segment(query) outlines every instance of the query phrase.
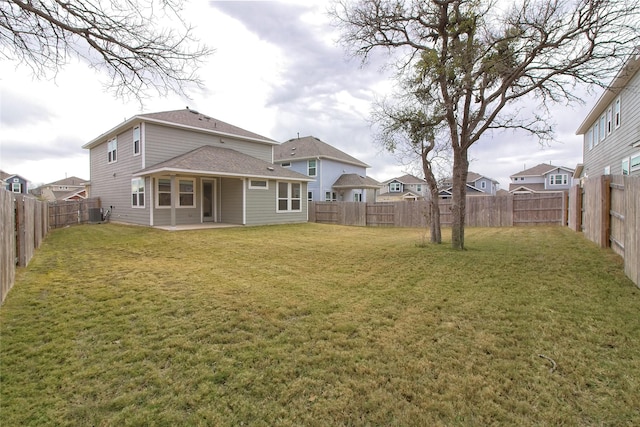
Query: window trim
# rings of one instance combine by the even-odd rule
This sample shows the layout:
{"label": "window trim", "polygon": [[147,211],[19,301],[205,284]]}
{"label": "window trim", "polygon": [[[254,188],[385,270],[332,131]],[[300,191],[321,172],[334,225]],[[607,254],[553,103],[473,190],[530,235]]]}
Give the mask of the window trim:
{"label": "window trim", "polygon": [[606,134],[609,135],[612,133],[613,129],[613,107],[611,106],[607,108],[606,115]]}
{"label": "window trim", "polygon": [[[568,174],[562,174],[559,173],[555,174],[551,174],[549,177],[549,184],[555,186],[568,185]],[[561,177],[561,181],[559,184],[557,181],[556,177]]]}
{"label": "window trim", "polygon": [[[631,161],[630,163],[631,157],[625,157],[627,158],[623,158],[621,162],[621,171],[622,175],[626,175],[626,176],[630,175],[631,167],[630,169]],[[626,169],[625,167],[626,165]]]}
{"label": "window trim", "polygon": [[606,127],[606,113],[603,113],[600,118],[600,122],[599,131],[600,142],[604,142],[607,136]]}
{"label": "window trim", "polygon": [[[171,178],[164,176],[156,178],[155,191],[155,207],[159,209],[170,209],[174,204],[176,209],[192,209],[197,207],[196,186],[196,178],[180,177],[176,176],[177,186],[178,191],[175,200],[172,196]],[[189,205],[181,205],[181,195],[190,193],[193,197],[193,204]],[[187,192],[180,191],[180,187],[181,181],[191,181],[193,191]],[[171,194],[171,200],[169,205],[160,205],[160,194]],[[159,188],[160,186],[160,181],[168,181],[169,181],[170,190],[160,192]]]}
{"label": "window trim", "polygon": [[[251,189],[264,190],[268,190],[269,188],[269,180],[263,179],[249,179],[248,182],[248,188]],[[252,184],[255,182],[264,182],[266,186],[256,186]]]}
{"label": "window trim", "polygon": [[[310,176],[317,176],[317,159],[309,159],[307,163],[307,175]],[[313,166],[311,166],[311,162],[313,162]],[[313,168],[313,173],[311,173],[311,171]]]}
{"label": "window trim", "polygon": [[117,162],[117,137],[115,137],[107,141],[107,156],[108,164],[115,163]]}
{"label": "window trim", "polygon": [[402,192],[402,183],[398,182],[393,182],[389,183],[389,192]]}
{"label": "window trim", "polygon": [[[141,155],[141,141],[140,130],[140,126],[138,125],[133,128],[133,156],[137,156]],[[136,137],[136,129],[137,131],[137,140]]]}
{"label": "window trim", "polygon": [[[11,184],[11,192],[14,193],[22,193],[22,183],[13,181]],[[17,188],[17,192],[16,190]]]}
{"label": "window trim", "polygon": [[[276,213],[283,213],[302,212],[302,183],[298,182],[280,181],[276,181]],[[282,197],[280,193],[281,184],[286,184],[287,191],[285,197]],[[286,201],[287,209],[280,209],[280,201]],[[298,186],[298,197],[294,197],[294,186]],[[293,206],[296,201],[298,202],[299,209],[294,209]]]}
{"label": "window trim", "polygon": [[[145,208],[146,199],[145,195],[146,191],[146,185],[145,178],[141,177],[142,178],[132,178],[131,182],[132,186],[132,190],[131,207],[137,209],[141,208]],[[134,191],[134,182],[143,183],[137,187],[137,191]],[[140,195],[142,195],[142,204],[140,204]],[[142,191],[139,189],[142,188]]]}
{"label": "window trim", "polygon": [[614,101],[614,126],[617,130],[621,125],[621,100],[619,95]]}
{"label": "window trim", "polygon": [[336,192],[326,191],[325,192],[325,201],[328,202],[333,202],[337,201],[337,199]]}
{"label": "window trim", "polygon": [[[629,167],[630,173],[638,171],[640,171],[640,152],[638,152],[628,157],[630,158],[629,159]],[[638,163],[634,166],[634,160],[637,160]]]}

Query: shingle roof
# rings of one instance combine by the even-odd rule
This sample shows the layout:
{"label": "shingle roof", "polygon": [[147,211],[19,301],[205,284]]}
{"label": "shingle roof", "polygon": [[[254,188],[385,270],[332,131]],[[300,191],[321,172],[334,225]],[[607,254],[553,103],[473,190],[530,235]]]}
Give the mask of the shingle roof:
{"label": "shingle roof", "polygon": [[188,109],[176,110],[136,115],[130,118],[85,144],[83,148],[88,149],[92,148],[102,143],[107,139],[118,134],[118,133],[139,123],[144,121],[182,128],[238,137],[275,145],[277,141],[205,115],[193,110]]}
{"label": "shingle roof", "polygon": [[196,174],[253,177],[283,179],[292,179],[302,181],[314,181],[307,176],[256,158],[232,149],[211,146],[207,145],[200,147],[189,152],[139,171],[133,175],[142,176],[156,173],[177,172],[184,172]]}
{"label": "shingle roof", "polygon": [[364,167],[371,167],[363,162],[326,143],[315,137],[311,136],[305,137],[291,139],[274,147],[274,158],[276,162],[307,159],[314,158],[326,158],[340,161],[346,163]]}
{"label": "shingle roof", "polygon": [[409,174],[408,174],[403,175],[403,176],[390,179],[390,180],[385,181],[385,183],[389,183],[395,181],[402,182],[400,183],[407,184],[426,184],[426,181],[413,175]]}
{"label": "shingle roof", "polygon": [[77,186],[82,185],[82,184],[87,182],[87,180],[84,180],[75,176],[70,177],[55,181],[45,185],[59,185],[57,186],[64,185],[72,185]]}
{"label": "shingle roof", "polygon": [[545,184],[543,183],[537,183],[523,184],[511,183],[509,187],[509,192],[520,191],[543,192],[545,191]]}
{"label": "shingle roof", "polygon": [[236,126],[208,116],[194,110],[186,109],[144,114],[138,115],[138,117],[146,118],[198,128],[216,132],[263,140],[275,143],[278,142],[266,137],[246,130]]}
{"label": "shingle roof", "polygon": [[573,172],[573,169],[565,167],[560,166],[556,166],[548,164],[539,164],[535,166],[512,175],[509,177],[532,176],[542,176],[555,169],[564,169]]}
{"label": "shingle roof", "polygon": [[364,177],[357,174],[354,173],[350,174],[342,174],[335,182],[332,187],[335,188],[356,188],[360,189],[367,188],[380,188],[382,185],[372,178],[368,177]]}

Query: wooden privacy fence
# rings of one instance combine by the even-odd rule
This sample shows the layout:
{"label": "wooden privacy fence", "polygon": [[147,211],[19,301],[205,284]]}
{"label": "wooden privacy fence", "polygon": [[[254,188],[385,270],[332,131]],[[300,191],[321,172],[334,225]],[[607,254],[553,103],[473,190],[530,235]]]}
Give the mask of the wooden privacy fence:
{"label": "wooden privacy fence", "polygon": [[605,175],[584,180],[581,186],[575,186],[571,189],[569,199],[569,227],[575,231],[582,231],[585,237],[594,242],[602,248],[609,247],[624,259],[625,274],[640,287],[640,177],[620,176]]}
{"label": "wooden privacy fence", "polygon": [[0,194],[0,239],[2,247],[2,254],[0,258],[1,281],[0,286],[0,302],[4,300],[8,292],[13,286],[15,278],[15,266],[26,266],[34,255],[35,251],[41,244],[49,230],[48,221],[47,203],[39,201],[32,197],[12,193],[1,189]]}
{"label": "wooden privacy fence", "polygon": [[92,222],[99,222],[99,218],[91,218],[95,214],[99,214],[101,203],[99,198],[92,198],[80,200],[50,202],[48,211],[49,219],[49,224],[51,228],[59,228],[71,225]]}
{"label": "wooden privacy fence", "polygon": [[[469,196],[466,200],[466,211],[465,224],[469,226],[488,227],[542,225],[566,225],[567,217],[567,197],[565,193],[549,193],[545,194],[531,194],[496,196]],[[309,202],[309,222],[364,226],[421,227],[429,226],[430,219],[428,201],[403,201],[401,202],[367,203],[353,202]],[[441,200],[439,203],[441,215],[441,225],[447,226],[452,224],[451,200]]]}

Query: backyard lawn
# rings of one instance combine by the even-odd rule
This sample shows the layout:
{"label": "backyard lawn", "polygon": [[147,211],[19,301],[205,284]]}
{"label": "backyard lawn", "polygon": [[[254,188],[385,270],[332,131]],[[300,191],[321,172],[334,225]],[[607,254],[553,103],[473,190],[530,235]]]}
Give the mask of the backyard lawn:
{"label": "backyard lawn", "polygon": [[640,290],[624,275],[621,259],[565,228],[467,228],[465,252],[453,252],[446,229],[442,246],[425,245],[422,229],[365,228],[309,224],[173,232],[110,224],[72,227],[51,232],[27,269],[18,269],[16,284],[0,309],[0,425],[145,426],[211,425],[290,426],[393,425],[397,426],[574,425],[640,425]]}

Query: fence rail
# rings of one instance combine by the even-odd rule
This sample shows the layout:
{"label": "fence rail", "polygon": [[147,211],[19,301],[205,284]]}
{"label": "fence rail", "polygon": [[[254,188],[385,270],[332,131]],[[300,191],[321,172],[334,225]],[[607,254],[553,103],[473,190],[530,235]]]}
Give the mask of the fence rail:
{"label": "fence rail", "polygon": [[569,209],[570,216],[569,227],[575,231],[582,231],[585,237],[603,248],[609,247],[624,259],[625,273],[636,285],[640,286],[640,177],[620,176],[613,176],[605,175],[584,180],[581,186],[574,186],[570,192]]}
{"label": "fence rail", "polygon": [[91,210],[100,208],[100,199],[88,199],[75,201],[46,203],[29,196],[12,193],[0,188],[0,304],[14,285],[16,266],[27,266],[34,254],[36,249],[41,245],[48,232],[52,228],[56,228],[91,221]]}
{"label": "fence rail", "polygon": [[[466,226],[491,227],[542,225],[567,225],[567,197],[565,193],[550,193],[548,194],[537,194],[494,196],[469,196],[466,200],[466,209],[465,222]],[[427,227],[430,221],[429,206],[428,201],[404,201],[398,202],[364,203],[354,202],[309,202],[309,221],[313,222],[349,225],[373,226],[414,227]],[[446,226],[452,225],[451,200],[441,200],[439,203],[441,215],[441,225]]]}
{"label": "fence rail", "polygon": [[70,225],[86,223],[92,221],[91,214],[93,209],[98,209],[102,206],[99,198],[91,198],[80,200],[50,202],[48,211],[50,228],[58,228],[65,227]]}

